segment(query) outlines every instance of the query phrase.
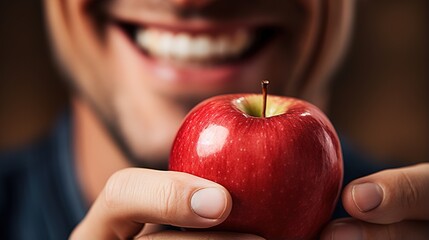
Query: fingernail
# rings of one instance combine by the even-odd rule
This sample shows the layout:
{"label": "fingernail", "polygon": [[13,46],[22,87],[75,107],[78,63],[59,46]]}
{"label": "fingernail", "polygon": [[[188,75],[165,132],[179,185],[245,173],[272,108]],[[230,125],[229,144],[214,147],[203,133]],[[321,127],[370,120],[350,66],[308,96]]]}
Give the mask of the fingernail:
{"label": "fingernail", "polygon": [[353,186],[352,191],[352,198],[357,208],[362,212],[367,212],[372,210],[378,207],[381,203],[383,199],[383,191],[381,187],[377,184],[373,183],[362,183],[364,184],[360,184]]}
{"label": "fingernail", "polygon": [[332,230],[332,235],[331,240],[359,240],[363,239],[363,237],[361,229],[357,225],[348,223],[337,223],[333,225]]}
{"label": "fingernail", "polygon": [[196,214],[203,218],[216,219],[221,218],[226,209],[226,203],[227,199],[225,194],[222,190],[215,188],[204,188],[194,193],[191,199],[191,207]]}

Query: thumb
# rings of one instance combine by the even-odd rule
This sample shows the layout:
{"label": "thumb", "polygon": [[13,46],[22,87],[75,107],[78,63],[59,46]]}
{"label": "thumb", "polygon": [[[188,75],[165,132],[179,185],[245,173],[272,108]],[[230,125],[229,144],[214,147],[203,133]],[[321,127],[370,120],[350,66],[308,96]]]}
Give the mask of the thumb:
{"label": "thumb", "polygon": [[94,203],[86,216],[73,232],[71,239],[130,239],[140,232],[145,223],[167,224],[181,227],[204,228],[216,225],[224,221],[231,211],[232,205],[231,197],[226,189],[215,183],[192,175],[178,172],[168,172],[134,168],[122,170],[111,176],[102,192]]}
{"label": "thumb", "polygon": [[349,214],[358,219],[369,222],[383,224],[387,224],[399,222],[405,219],[412,220],[429,220],[429,163],[425,163],[409,167],[382,171],[366,177],[355,180],[346,187],[342,195],[344,207]]}

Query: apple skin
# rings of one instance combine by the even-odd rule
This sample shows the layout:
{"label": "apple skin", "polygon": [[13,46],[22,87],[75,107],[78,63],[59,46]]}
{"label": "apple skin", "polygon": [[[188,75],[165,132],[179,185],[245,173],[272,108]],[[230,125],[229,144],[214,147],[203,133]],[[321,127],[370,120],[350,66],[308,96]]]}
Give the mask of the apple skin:
{"label": "apple skin", "polygon": [[324,225],[329,221],[339,196],[343,177],[343,163],[339,139],[332,125],[325,115],[316,107],[307,102],[297,99],[268,95],[275,102],[289,104],[287,111],[279,115],[265,118],[249,116],[237,108],[233,102],[256,94],[238,94],[213,97],[197,105],[187,116],[178,132],[172,148],[169,166],[170,170],[189,173],[222,184],[230,193],[233,200],[233,207],[230,215],[223,223],[213,228],[217,230],[250,233],[258,235],[270,240],[307,239],[315,239]]}

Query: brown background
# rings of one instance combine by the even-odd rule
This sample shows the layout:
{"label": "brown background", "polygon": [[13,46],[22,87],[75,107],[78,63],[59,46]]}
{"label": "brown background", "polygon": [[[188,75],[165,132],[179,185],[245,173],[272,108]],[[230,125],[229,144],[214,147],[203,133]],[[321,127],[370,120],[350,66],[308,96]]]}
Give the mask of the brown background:
{"label": "brown background", "polygon": [[334,83],[334,88],[331,112],[336,127],[349,136],[361,147],[381,159],[386,159],[409,162],[429,161],[429,90],[428,86],[429,74],[429,38],[429,0],[382,0],[372,1],[359,1],[354,37],[348,56]]}
{"label": "brown background", "polygon": [[[429,161],[429,139],[428,58],[429,54],[428,45],[428,0],[379,0],[375,1],[363,0],[358,3],[356,25],[352,42],[347,56],[333,83],[333,97],[330,112],[330,116],[338,130],[355,142],[357,147],[383,160],[406,162]],[[55,116],[65,104],[67,100],[67,92],[53,64],[46,39],[42,9],[39,1],[9,0],[1,0],[0,8],[0,150],[13,148],[31,141],[46,132],[54,121]]]}

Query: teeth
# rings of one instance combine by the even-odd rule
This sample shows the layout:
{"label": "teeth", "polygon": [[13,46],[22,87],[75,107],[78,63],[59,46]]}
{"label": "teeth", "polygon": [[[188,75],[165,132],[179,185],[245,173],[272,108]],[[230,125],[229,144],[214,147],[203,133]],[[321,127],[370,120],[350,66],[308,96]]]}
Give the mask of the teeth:
{"label": "teeth", "polygon": [[159,41],[158,43],[156,52],[162,57],[163,57],[167,58],[171,53],[172,52],[171,49],[173,47],[174,35],[168,32],[164,32],[159,34]]}
{"label": "teeth", "polygon": [[234,57],[243,53],[249,45],[251,40],[250,34],[246,31],[242,30],[237,31],[228,35],[224,34],[217,36],[209,36],[205,34],[196,35],[192,35],[185,33],[179,33],[175,34],[167,31],[150,28],[148,29],[141,29],[137,31],[136,40],[138,46],[147,51],[152,55],[164,59],[171,59],[180,61],[189,62],[195,61],[206,62],[212,60],[222,60]]}
{"label": "teeth", "polygon": [[231,52],[230,49],[231,49],[230,46],[232,46],[229,41],[227,36],[224,35],[217,38],[214,48],[213,46],[214,55],[221,59],[223,56],[227,56]]}
{"label": "teeth", "polygon": [[176,46],[172,48],[172,56],[175,56],[178,60],[187,59],[191,50],[191,39],[189,35],[185,34],[180,34],[176,35],[174,43],[175,45]]}
{"label": "teeth", "polygon": [[198,36],[200,37],[196,37],[193,41],[194,43],[194,47],[191,48],[190,55],[197,59],[198,60],[202,60],[206,58],[207,56],[211,56],[213,54],[211,54],[213,47],[213,43],[209,37],[207,36]]}

